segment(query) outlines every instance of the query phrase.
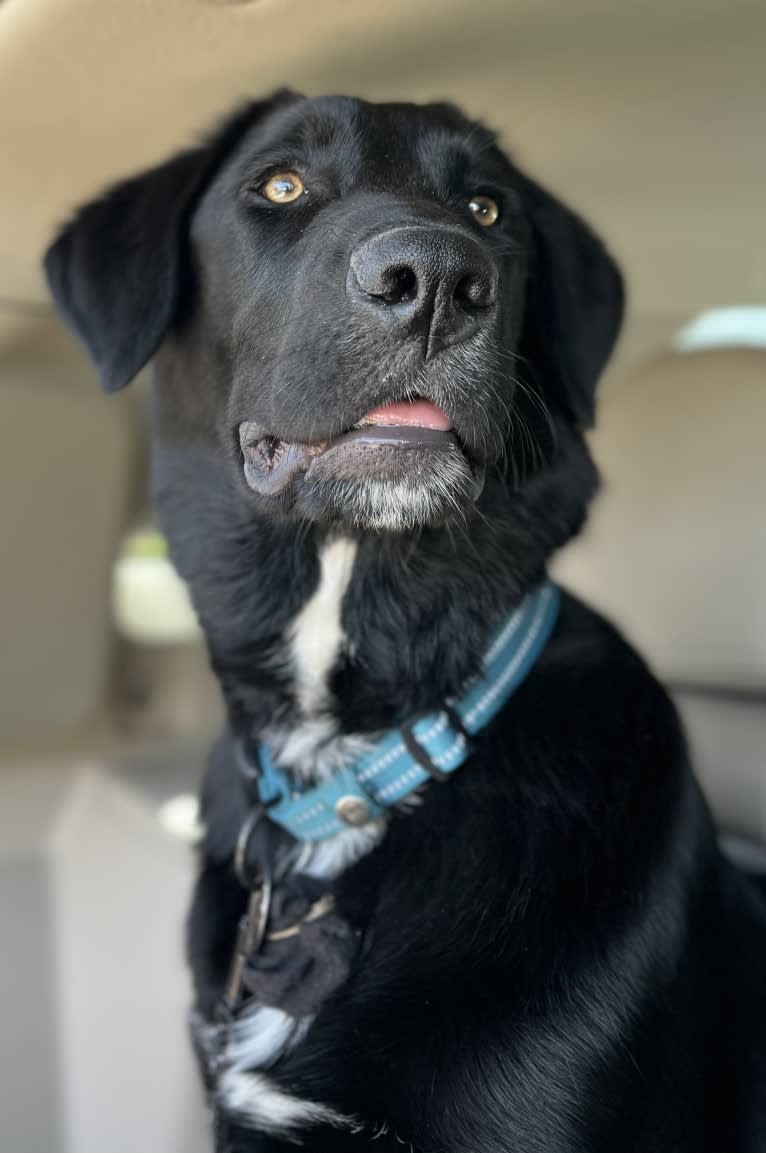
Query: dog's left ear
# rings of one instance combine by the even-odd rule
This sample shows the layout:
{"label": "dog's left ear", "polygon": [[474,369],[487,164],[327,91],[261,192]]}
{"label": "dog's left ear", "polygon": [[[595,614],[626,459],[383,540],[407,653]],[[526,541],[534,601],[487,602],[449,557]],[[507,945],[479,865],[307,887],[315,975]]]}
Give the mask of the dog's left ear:
{"label": "dog's left ear", "polygon": [[568,417],[585,428],[594,423],[596,384],[612,352],[621,327],[625,296],[622,276],[614,260],[587,223],[532,180],[524,178],[524,200],[532,232],[527,290],[520,351],[540,387],[554,395]]}
{"label": "dog's left ear", "polygon": [[85,206],[63,230],[45,255],[45,269],[52,296],[63,318],[88,349],[107,392],[123,388],[145,366],[180,315],[194,288],[187,234],[191,211],[215,172],[243,136],[265,113],[299,97],[282,89],[267,100],[247,104],[220,127],[207,144],[176,155],[168,161],[114,187],[101,198]]}

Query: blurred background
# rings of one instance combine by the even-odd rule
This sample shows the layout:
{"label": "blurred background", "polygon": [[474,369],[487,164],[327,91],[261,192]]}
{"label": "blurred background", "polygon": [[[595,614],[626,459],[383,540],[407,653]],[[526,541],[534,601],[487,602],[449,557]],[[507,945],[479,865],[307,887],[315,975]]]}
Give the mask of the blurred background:
{"label": "blurred background", "polygon": [[345,0],[1,0],[0,10],[0,819],[0,1149],[12,1153],[198,1153],[207,1148],[204,1113],[183,1030],[188,988],[182,960],[181,928],[193,871],[194,791],[221,709],[187,601],[152,528],[146,493],[145,382],[107,401],[87,361],[51,313],[39,261],[53,230],[81,200],[188,143],[238,101],[286,84],[313,94],[339,90],[376,99],[452,99],[497,129],[517,160],[589,217],[612,245],[628,276],[631,303],[625,334],[602,388],[601,418],[592,443],[606,482],[586,536],[560,559],[559,578],[613,615],[649,656],[684,710],[702,778],[732,852],[757,854],[766,842],[766,632],[763,426],[766,419],[766,151],[764,144],[766,5],[759,0],[428,0]]}

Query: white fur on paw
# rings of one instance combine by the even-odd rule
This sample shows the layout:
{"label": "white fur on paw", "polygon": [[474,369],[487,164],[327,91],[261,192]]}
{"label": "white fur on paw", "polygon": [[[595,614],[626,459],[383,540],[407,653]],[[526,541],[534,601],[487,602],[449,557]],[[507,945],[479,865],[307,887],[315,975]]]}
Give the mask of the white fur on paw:
{"label": "white fur on paw", "polygon": [[265,1006],[255,1006],[248,1012],[243,1013],[227,1027],[227,1042],[224,1061],[227,1066],[250,1070],[268,1067],[303,1039],[312,1021],[311,1017],[296,1019],[276,1008]]}
{"label": "white fur on paw", "polygon": [[320,1103],[301,1099],[283,1091],[273,1084],[268,1077],[262,1074],[229,1069],[221,1077],[218,1088],[219,1101],[223,1108],[240,1122],[274,1135],[288,1136],[297,1129],[325,1125],[357,1131],[359,1126],[355,1119],[341,1114],[329,1107]]}

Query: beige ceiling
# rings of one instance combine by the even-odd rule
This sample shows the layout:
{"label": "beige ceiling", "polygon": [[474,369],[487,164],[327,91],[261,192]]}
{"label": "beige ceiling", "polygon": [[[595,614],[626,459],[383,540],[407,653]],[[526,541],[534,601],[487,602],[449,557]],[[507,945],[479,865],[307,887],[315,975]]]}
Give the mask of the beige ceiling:
{"label": "beige ceiling", "polygon": [[766,2],[752,0],[385,0],[250,0],[3,0],[0,11],[0,308],[45,300],[38,258],[53,227],[75,204],[111,180],[159,158],[191,139],[234,102],[287,82],[311,93],[342,90],[375,98],[448,96],[498,127],[519,159],[590,215],[613,244],[629,274],[633,313],[626,348],[644,353],[661,344],[676,324],[701,307],[730,302],[754,303],[766,300],[766,243],[763,219],[766,200]]}

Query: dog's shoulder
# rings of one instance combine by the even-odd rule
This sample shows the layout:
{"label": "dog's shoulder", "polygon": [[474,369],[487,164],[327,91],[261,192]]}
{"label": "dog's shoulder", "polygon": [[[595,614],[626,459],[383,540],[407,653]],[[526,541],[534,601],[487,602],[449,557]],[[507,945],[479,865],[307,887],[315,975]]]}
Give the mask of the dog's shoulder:
{"label": "dog's shoulder", "polygon": [[555,632],[530,677],[510,704],[508,715],[511,725],[519,726],[521,716],[536,723],[536,732],[548,730],[548,742],[565,754],[578,750],[585,755],[597,756],[599,761],[612,756],[616,772],[622,767],[629,773],[641,762],[651,774],[653,766],[661,765],[664,773],[674,764],[688,769],[688,756],[682,723],[670,692],[633,644],[611,620],[570,593],[562,590],[560,617]]}

